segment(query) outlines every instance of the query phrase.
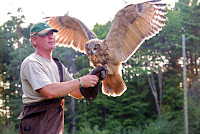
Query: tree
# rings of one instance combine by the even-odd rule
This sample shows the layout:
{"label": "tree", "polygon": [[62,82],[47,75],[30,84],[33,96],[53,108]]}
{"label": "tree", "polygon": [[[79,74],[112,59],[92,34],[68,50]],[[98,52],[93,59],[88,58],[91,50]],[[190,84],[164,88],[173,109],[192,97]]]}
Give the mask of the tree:
{"label": "tree", "polygon": [[23,15],[20,15],[22,11],[20,7],[17,12],[20,14],[18,16],[14,16],[13,17],[11,13],[8,14],[11,16],[11,20],[9,20],[6,22],[1,26],[1,30],[3,30],[3,34],[0,34],[0,40],[2,43],[1,45],[2,49],[0,49],[2,52],[3,56],[0,57],[1,65],[1,74],[2,78],[1,80],[2,82],[0,96],[3,103],[1,109],[3,111],[5,111],[3,115],[3,117],[5,121],[2,126],[8,126],[13,121],[16,126],[17,129],[18,127],[18,122],[17,118],[19,115],[22,109],[23,105],[21,99],[21,84],[19,76],[20,65],[23,58],[27,56],[30,52],[32,46],[29,41],[29,31],[26,30],[31,28],[25,28],[23,29],[20,25],[23,23],[24,17]]}

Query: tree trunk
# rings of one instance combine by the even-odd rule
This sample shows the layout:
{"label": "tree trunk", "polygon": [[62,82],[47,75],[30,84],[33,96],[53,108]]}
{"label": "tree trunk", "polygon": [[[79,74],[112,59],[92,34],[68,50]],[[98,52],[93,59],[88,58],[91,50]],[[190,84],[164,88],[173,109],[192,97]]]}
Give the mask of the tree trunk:
{"label": "tree trunk", "polygon": [[158,81],[160,93],[160,111],[162,115],[161,109],[162,105],[162,71],[163,70],[159,69],[158,74]]}
{"label": "tree trunk", "polygon": [[[74,98],[72,96],[70,99],[70,111],[71,123],[70,124],[71,128],[70,126],[71,130],[69,131],[74,132],[76,131],[76,125],[75,127],[76,122],[75,115],[75,110],[76,102]],[[71,68],[71,72],[73,73],[73,77],[74,76],[77,70],[76,71],[76,67],[74,61],[75,55],[71,57],[70,60],[72,64],[70,68]]]}
{"label": "tree trunk", "polygon": [[149,77],[149,75],[147,75],[147,79],[149,83],[151,90],[155,100],[157,111],[159,116],[161,116],[161,113],[159,104],[157,95],[157,91],[155,85],[153,74],[153,72],[151,72],[151,77]]}
{"label": "tree trunk", "polygon": [[71,99],[70,105],[71,109],[71,115],[72,119],[71,124],[72,128],[71,131],[74,132],[76,131],[75,122],[75,107],[76,103],[74,98],[72,96]]}

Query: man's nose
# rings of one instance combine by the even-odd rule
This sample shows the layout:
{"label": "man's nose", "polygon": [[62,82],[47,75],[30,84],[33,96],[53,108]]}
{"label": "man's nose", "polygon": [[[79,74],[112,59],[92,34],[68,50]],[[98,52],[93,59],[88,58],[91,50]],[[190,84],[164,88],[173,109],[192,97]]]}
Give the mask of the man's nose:
{"label": "man's nose", "polygon": [[49,34],[48,37],[51,38],[55,38],[55,35],[53,34]]}

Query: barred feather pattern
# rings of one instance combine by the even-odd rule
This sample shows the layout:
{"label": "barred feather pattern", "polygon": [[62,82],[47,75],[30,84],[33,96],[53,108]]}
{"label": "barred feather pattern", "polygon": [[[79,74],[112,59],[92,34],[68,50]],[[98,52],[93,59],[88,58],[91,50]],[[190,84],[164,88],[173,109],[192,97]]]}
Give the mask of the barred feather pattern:
{"label": "barred feather pattern", "polygon": [[71,47],[76,50],[81,52],[85,53],[85,45],[88,40],[92,39],[97,38],[96,34],[88,29],[85,25],[84,23],[83,23],[79,20],[75,18],[74,18],[67,15],[63,16],[59,16],[49,17],[44,18],[47,19],[47,23],[48,23],[54,28],[58,30],[58,34],[56,34],[56,44],[61,47]]}
{"label": "barred feather pattern", "polygon": [[[126,62],[136,51],[144,41],[150,39],[161,31],[163,26],[165,26],[165,22],[168,18],[164,15],[168,13],[167,12],[164,8],[166,7],[166,4],[158,3],[162,0],[153,0],[155,1],[151,1],[134,5],[134,4],[129,5],[124,8],[117,13],[111,28],[105,40],[110,44],[115,44],[115,46],[119,49],[118,53],[120,54],[118,58],[122,58],[121,59],[122,62]],[[114,48],[113,51],[115,51]]]}

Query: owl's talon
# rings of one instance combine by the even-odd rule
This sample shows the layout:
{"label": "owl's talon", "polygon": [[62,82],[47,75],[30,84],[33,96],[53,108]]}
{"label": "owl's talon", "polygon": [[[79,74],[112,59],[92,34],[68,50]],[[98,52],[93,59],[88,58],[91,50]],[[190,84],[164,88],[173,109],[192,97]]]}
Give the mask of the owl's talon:
{"label": "owl's talon", "polygon": [[98,67],[103,67],[103,65],[99,63],[95,66]]}

